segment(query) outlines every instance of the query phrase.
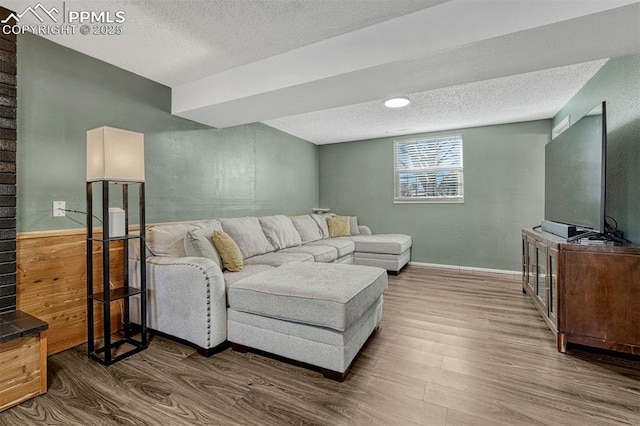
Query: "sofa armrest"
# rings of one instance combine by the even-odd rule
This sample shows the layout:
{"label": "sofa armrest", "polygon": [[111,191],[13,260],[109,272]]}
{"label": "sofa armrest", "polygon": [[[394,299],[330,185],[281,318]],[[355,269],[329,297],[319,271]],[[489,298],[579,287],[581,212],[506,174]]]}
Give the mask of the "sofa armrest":
{"label": "sofa armrest", "polygon": [[[174,257],[152,256],[147,258],[146,268],[147,286],[147,327],[190,342],[202,348],[209,349],[226,341],[226,294],[224,278],[221,269],[213,260],[199,257]],[[133,278],[138,276],[140,261],[131,262],[130,281],[132,286],[137,285]],[[140,318],[139,313],[132,311],[132,318]],[[137,308],[138,303],[131,306]]]}
{"label": "sofa armrest", "polygon": [[366,235],[372,235],[372,233],[371,229],[367,226],[363,225],[359,225],[358,228],[361,234]]}

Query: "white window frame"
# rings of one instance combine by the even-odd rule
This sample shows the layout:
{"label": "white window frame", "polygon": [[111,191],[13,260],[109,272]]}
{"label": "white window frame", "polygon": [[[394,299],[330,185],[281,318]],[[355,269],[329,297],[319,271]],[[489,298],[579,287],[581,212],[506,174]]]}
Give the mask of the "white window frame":
{"label": "white window frame", "polygon": [[[393,151],[394,185],[394,204],[434,203],[464,203],[464,142],[461,134],[446,135],[422,138],[404,139],[394,141]],[[406,169],[398,169],[398,149],[399,145],[405,145],[413,143],[421,143],[439,140],[449,138],[460,138],[461,149],[460,166],[433,167]],[[461,179],[459,189],[461,195],[456,197],[438,196],[400,197],[398,194],[399,189],[397,186],[399,181],[398,177],[399,173],[433,171],[439,170],[453,170],[458,171],[461,175]]]}

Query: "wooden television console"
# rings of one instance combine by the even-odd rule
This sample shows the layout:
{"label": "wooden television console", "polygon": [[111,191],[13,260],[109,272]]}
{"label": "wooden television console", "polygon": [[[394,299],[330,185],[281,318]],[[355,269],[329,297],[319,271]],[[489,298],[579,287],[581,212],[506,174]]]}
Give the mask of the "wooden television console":
{"label": "wooden television console", "polygon": [[523,292],[528,293],[547,324],[556,336],[558,351],[565,352],[568,343],[572,343],[633,354],[640,355],[640,246],[586,245],[575,243],[567,243],[564,239],[543,231],[522,229],[522,270]]}

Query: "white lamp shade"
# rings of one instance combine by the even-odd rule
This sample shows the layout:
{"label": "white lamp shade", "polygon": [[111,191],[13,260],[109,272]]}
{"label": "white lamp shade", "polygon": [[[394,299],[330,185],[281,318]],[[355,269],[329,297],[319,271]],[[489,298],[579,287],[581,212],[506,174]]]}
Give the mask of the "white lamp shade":
{"label": "white lamp shade", "polygon": [[140,133],[103,126],[98,128],[87,131],[87,181],[108,180],[141,182],[145,181],[144,166],[144,135]]}

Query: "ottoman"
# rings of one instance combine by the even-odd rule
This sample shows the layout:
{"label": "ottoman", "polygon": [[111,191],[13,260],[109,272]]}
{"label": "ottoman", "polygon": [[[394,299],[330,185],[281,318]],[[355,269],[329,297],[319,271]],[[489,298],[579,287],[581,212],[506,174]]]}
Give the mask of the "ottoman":
{"label": "ottoman", "polygon": [[249,277],[232,284],[228,290],[228,327],[227,338],[235,350],[245,351],[248,347],[318,367],[325,377],[340,381],[344,379],[351,363],[382,318],[383,306],[383,294],[388,284],[386,270],[374,267],[338,264],[304,263],[287,264]]}

